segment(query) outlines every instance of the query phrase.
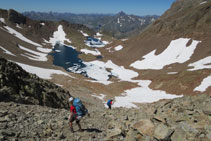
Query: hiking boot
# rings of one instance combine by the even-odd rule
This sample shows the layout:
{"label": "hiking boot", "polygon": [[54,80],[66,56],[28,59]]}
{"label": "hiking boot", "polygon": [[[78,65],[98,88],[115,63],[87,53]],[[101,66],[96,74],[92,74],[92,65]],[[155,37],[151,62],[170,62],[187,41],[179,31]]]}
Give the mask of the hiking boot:
{"label": "hiking boot", "polygon": [[81,132],[85,131],[82,129],[77,130],[80,132]]}
{"label": "hiking boot", "polygon": [[75,133],[74,132],[73,128],[70,128],[71,133]]}

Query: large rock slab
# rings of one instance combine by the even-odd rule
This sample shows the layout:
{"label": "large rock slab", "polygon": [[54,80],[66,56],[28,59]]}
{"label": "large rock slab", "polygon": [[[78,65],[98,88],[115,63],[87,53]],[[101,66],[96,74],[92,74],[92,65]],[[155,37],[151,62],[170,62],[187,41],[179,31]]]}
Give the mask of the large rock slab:
{"label": "large rock slab", "polygon": [[145,135],[152,136],[155,129],[155,127],[151,120],[149,119],[143,119],[137,122],[132,126],[133,128],[138,130],[140,133]]}
{"label": "large rock slab", "polygon": [[158,139],[161,140],[162,139],[166,139],[170,137],[173,133],[174,131],[170,129],[170,128],[163,124],[159,124],[155,129],[154,134],[153,136]]}

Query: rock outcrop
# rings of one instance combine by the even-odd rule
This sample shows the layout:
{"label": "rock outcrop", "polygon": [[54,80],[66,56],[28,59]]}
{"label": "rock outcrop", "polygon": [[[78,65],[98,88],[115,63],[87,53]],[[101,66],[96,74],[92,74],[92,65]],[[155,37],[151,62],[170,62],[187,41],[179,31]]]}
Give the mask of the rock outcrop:
{"label": "rock outcrop", "polygon": [[41,79],[35,75],[33,74],[28,73],[19,66],[16,64],[8,61],[2,58],[0,58],[0,102],[2,101],[6,101],[10,102],[12,101],[17,103],[30,104],[40,105],[52,107],[57,108],[65,108],[69,107],[67,101],[70,96],[69,92],[66,91],[60,87],[46,80]]}
{"label": "rock outcrop", "polygon": [[14,23],[21,24],[25,24],[26,20],[26,17],[16,11],[12,9],[11,8],[8,12],[8,20]]}

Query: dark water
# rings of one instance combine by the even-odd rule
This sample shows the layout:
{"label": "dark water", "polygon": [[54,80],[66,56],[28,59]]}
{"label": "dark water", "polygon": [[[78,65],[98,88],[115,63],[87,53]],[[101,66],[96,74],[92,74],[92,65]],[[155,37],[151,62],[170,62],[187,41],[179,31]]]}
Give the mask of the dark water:
{"label": "dark water", "polygon": [[68,68],[72,67],[77,66],[78,70],[79,69],[86,67],[86,66],[80,58],[78,58],[78,56],[80,53],[74,49],[70,47],[64,45],[60,45],[58,44],[54,46],[53,53],[49,54],[52,55],[54,57],[53,64],[59,66],[63,67],[65,70],[69,71]]}

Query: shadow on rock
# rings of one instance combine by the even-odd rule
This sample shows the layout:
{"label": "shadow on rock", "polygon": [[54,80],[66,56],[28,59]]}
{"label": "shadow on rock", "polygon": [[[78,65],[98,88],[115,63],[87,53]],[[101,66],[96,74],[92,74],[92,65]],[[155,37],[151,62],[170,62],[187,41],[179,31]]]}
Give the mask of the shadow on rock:
{"label": "shadow on rock", "polygon": [[98,129],[94,128],[90,128],[88,129],[84,129],[84,131],[88,132],[92,132],[101,133],[102,131]]}

